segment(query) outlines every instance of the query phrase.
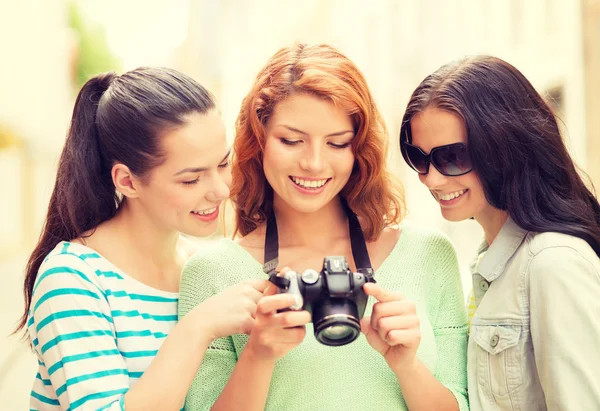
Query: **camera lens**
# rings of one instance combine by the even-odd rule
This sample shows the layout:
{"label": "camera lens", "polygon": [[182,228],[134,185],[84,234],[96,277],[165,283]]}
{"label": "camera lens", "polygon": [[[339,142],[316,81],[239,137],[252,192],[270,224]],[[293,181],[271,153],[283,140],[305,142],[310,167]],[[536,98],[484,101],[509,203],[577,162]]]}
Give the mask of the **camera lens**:
{"label": "camera lens", "polygon": [[341,325],[334,325],[324,329],[321,333],[322,337],[332,341],[339,340],[343,340],[353,334],[353,330],[352,327]]}
{"label": "camera lens", "polygon": [[333,299],[315,308],[313,312],[313,320],[316,339],[323,344],[330,346],[339,346],[347,344],[355,340],[360,334],[360,325],[356,304],[344,299]]}

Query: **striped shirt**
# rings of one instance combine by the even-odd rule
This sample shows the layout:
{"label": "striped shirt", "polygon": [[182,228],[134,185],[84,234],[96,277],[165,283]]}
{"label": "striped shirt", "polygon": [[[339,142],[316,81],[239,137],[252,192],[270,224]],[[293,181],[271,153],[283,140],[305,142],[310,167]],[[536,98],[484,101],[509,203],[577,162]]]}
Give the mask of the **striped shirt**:
{"label": "striped shirt", "polygon": [[146,370],[177,320],[178,294],[161,291],[143,284],[122,272],[105,258],[89,248],[77,243],[61,242],[46,258],[39,270],[34,288],[28,320],[28,329],[39,364],[30,399],[30,410],[124,410],[124,395]]}

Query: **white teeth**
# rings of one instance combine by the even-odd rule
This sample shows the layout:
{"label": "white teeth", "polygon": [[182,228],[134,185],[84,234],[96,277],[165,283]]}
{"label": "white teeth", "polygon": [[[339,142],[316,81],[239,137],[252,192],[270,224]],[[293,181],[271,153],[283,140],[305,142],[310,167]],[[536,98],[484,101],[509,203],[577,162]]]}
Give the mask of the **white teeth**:
{"label": "white teeth", "polygon": [[215,207],[213,208],[204,210],[196,211],[192,211],[192,213],[200,215],[208,215],[213,213],[216,211],[217,207]]}
{"label": "white teeth", "polygon": [[458,197],[462,195],[466,190],[463,189],[455,192],[444,194],[440,194],[439,197],[441,200],[448,201]]}
{"label": "white teeth", "polygon": [[306,180],[299,178],[295,177],[291,177],[292,179],[296,184],[305,188],[319,188],[326,184],[328,180],[329,179],[313,180]]}

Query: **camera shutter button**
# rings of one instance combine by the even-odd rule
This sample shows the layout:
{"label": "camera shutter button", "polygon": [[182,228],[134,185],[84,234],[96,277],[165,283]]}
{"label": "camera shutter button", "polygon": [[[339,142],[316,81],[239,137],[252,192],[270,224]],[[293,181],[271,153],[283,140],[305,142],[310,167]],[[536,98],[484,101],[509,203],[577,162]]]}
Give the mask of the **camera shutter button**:
{"label": "camera shutter button", "polygon": [[302,281],[306,284],[314,284],[318,281],[319,277],[319,273],[316,271],[312,269],[308,269],[303,272],[301,276]]}

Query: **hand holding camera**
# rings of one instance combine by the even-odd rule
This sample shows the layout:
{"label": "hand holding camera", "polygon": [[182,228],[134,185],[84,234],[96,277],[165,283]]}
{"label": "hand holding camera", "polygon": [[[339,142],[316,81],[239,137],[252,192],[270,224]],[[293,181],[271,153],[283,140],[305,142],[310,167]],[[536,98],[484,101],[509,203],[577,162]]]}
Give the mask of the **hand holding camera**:
{"label": "hand holding camera", "polygon": [[[306,311],[286,310],[298,302],[294,295],[286,294],[277,294],[277,287],[270,283],[257,305],[254,326],[251,331],[249,340],[246,349],[250,350],[255,358],[268,361],[274,361],[285,356],[289,351],[301,343],[306,333],[305,326],[311,319],[310,313]],[[282,274],[286,273],[288,269],[283,269]]]}
{"label": "hand holding camera", "polygon": [[[209,298],[199,305],[194,310],[195,316],[200,324],[205,324],[211,340],[217,338],[228,336],[234,334],[238,334],[249,333],[254,324],[254,320],[257,304],[261,298],[265,289],[269,286],[269,282],[265,280],[247,280],[226,289],[224,291]],[[220,316],[213,316],[215,312],[222,313]]]}
{"label": "hand holding camera", "polygon": [[364,290],[366,294],[379,300],[373,305],[372,316],[361,319],[361,328],[371,346],[382,355],[392,370],[408,369],[415,363],[417,350],[421,339],[420,322],[416,312],[416,303],[406,299],[401,293],[386,290],[375,284],[366,284]]}
{"label": "hand holding camera", "polygon": [[311,314],[314,325],[315,338],[323,344],[330,346],[340,346],[353,342],[360,334],[360,321],[366,308],[367,296],[363,290],[363,285],[372,281],[366,274],[352,272],[349,268],[346,258],[342,256],[324,257],[322,272],[309,269],[299,274],[293,271],[285,271],[282,276],[272,279],[278,287],[280,293],[294,296],[296,302],[289,308],[293,310],[305,309]]}

